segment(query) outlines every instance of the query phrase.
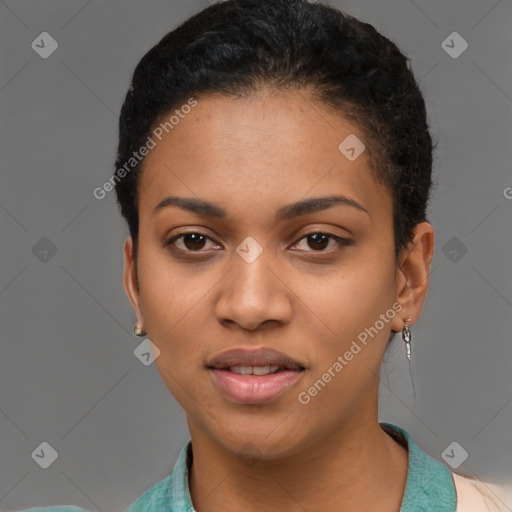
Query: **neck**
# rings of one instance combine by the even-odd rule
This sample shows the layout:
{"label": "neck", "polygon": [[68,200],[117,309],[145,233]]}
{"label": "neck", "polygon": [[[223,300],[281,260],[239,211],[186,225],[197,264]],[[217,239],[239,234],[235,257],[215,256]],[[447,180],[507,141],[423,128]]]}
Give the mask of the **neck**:
{"label": "neck", "polygon": [[190,492],[195,509],[199,512],[211,512],[221,510],[227,512],[243,510],[248,512],[257,511],[307,510],[368,511],[397,512],[400,508],[406,483],[408,459],[407,450],[381,429],[376,417],[351,420],[330,435],[316,440],[298,454],[275,460],[261,459],[248,463],[190,424],[193,452],[193,462],[189,480]]}

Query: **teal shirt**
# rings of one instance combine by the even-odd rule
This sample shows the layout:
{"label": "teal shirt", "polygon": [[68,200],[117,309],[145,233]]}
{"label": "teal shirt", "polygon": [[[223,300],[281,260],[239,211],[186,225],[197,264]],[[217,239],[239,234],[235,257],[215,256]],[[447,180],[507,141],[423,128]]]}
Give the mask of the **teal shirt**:
{"label": "teal shirt", "polygon": [[[395,425],[380,422],[380,426],[408,448],[408,470],[405,490],[400,512],[456,512],[456,495],[454,482],[451,472],[441,463],[422,451],[405,430]],[[125,512],[194,512],[188,484],[188,474],[192,457],[191,440],[182,449],[171,474],[151,487],[141,496],[127,508]],[[32,508],[18,512],[88,512],[81,508],[68,506],[45,508]]]}

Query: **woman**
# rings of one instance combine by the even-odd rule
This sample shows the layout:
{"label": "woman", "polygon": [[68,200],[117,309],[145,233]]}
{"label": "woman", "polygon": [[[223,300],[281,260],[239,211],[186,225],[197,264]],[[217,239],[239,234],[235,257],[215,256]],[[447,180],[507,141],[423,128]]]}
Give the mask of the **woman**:
{"label": "woman", "polygon": [[150,338],[156,366],[166,386],[186,412],[191,439],[181,452],[172,474],[152,486],[127,511],[291,511],[295,510],[464,512],[501,509],[485,486],[451,470],[422,451],[403,428],[378,421],[379,368],[394,334],[401,333],[405,358],[411,359],[411,328],[418,321],[426,295],[435,234],[425,215],[431,186],[432,148],[424,101],[404,54],[371,26],[333,8],[300,0],[230,0],[208,7],[165,36],[138,64],[121,112],[119,148],[112,182],[130,231],[124,247],[124,287],[138,319],[135,334]]}

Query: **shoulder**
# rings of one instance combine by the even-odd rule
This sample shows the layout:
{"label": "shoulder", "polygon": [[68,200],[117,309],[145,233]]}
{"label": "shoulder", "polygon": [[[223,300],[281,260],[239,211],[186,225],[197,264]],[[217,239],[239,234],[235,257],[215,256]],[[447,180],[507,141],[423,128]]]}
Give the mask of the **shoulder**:
{"label": "shoulder", "polygon": [[151,487],[124,511],[127,512],[159,512],[163,511],[174,512],[190,511],[194,510],[192,504],[188,484],[188,473],[192,455],[191,440],[181,450],[178,457],[171,474],[158,482]]}
{"label": "shoulder", "polygon": [[62,505],[58,506],[42,507],[38,507],[20,510],[16,510],[13,512],[89,512],[85,509],[74,506]]}
{"label": "shoulder", "polygon": [[500,485],[452,471],[448,467],[419,448],[406,430],[392,424],[380,423],[389,434],[391,429],[400,434],[406,440],[409,454],[409,462],[406,486],[401,510],[408,510],[416,512],[420,510],[434,510],[438,511],[442,508],[446,512],[512,512],[512,482]]}
{"label": "shoulder", "polygon": [[511,510],[512,506],[512,487],[501,486],[462,475],[452,472],[457,498],[457,503],[456,512],[503,512]]}

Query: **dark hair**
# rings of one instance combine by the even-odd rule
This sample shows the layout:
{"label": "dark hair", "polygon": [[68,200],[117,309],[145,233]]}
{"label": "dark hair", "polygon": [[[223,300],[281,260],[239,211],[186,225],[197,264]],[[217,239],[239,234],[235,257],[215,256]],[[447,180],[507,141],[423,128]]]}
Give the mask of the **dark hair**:
{"label": "dark hair", "polygon": [[[119,123],[119,143],[115,167],[119,170],[146,141],[163,116],[192,97],[207,93],[242,96],[266,87],[277,89],[308,89],[325,104],[340,110],[340,114],[357,122],[367,141],[366,146],[373,178],[388,187],[393,198],[393,222],[395,242],[395,257],[412,239],[414,225],[426,220],[426,210],[432,183],[432,140],[427,126],[425,103],[408,61],[393,42],[377,32],[372,26],[323,3],[309,3],[305,0],[228,0],[207,7],[167,34],[143,56],[136,68],[122,108]],[[143,160],[121,179],[116,180],[115,188],[122,215],[127,221],[137,257],[138,227],[137,187]]]}

